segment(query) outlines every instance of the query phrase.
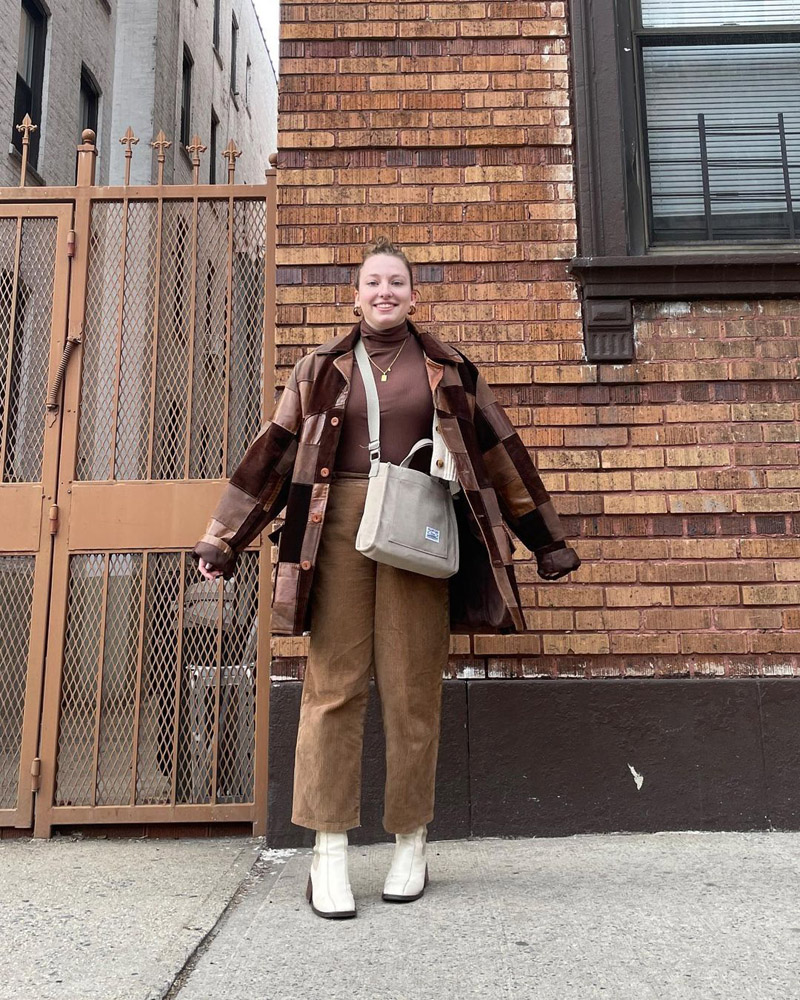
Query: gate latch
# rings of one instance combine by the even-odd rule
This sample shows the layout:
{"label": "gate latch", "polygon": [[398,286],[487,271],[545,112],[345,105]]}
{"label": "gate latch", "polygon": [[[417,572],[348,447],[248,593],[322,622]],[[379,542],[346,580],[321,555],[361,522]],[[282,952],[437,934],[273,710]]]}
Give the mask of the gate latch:
{"label": "gate latch", "polygon": [[49,509],[50,534],[54,535],[57,533],[59,525],[59,508],[57,504],[52,504]]}
{"label": "gate latch", "polygon": [[32,791],[37,792],[40,790],[40,782],[41,760],[39,757],[35,757],[32,761],[31,766],[31,787]]}

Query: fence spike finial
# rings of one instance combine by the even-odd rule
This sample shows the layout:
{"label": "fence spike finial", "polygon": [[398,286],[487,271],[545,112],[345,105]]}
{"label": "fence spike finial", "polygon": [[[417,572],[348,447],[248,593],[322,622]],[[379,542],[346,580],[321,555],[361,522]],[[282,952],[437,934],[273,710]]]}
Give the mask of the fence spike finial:
{"label": "fence spike finial", "polygon": [[38,130],[38,126],[34,124],[28,113],[26,113],[21,124],[16,125],[16,130],[22,134],[22,158],[20,184],[21,188],[25,186],[29,153],[30,134]]}
{"label": "fence spike finial", "polygon": [[129,125],[125,134],[119,141],[125,148],[125,175],[124,182],[125,186],[129,185],[132,154],[132,146],[138,144],[139,140],[135,135],[131,127]]}
{"label": "fence spike finial", "polygon": [[199,178],[200,154],[206,151],[208,147],[201,143],[199,136],[195,133],[190,143],[185,147],[187,152],[191,154],[193,173],[193,183],[197,185]]}
{"label": "fence spike finial", "polygon": [[163,182],[164,166],[166,157],[165,152],[172,145],[171,141],[167,140],[164,131],[160,130],[154,140],[150,143],[151,147],[158,150],[158,184],[162,186]]}
{"label": "fence spike finial", "polygon": [[228,183],[233,185],[236,166],[235,162],[237,158],[241,156],[242,152],[236,145],[232,138],[221,155],[227,159],[228,163]]}

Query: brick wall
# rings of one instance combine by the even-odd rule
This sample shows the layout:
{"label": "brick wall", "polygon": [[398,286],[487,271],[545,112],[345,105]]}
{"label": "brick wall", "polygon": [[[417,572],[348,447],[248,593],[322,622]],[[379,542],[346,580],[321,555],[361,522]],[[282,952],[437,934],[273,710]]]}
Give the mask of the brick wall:
{"label": "brick wall", "polygon": [[[538,463],[585,564],[577,574],[558,584],[540,584],[526,552],[519,552],[518,573],[530,634],[453,639],[453,671],[465,676],[626,675],[794,673],[800,662],[800,505],[798,344],[800,302],[645,304],[638,309],[636,364],[591,366],[584,359],[579,301],[565,265],[576,252],[569,90],[569,37],[564,2],[353,4],[283,0],[279,149],[279,362],[282,381],[302,353],[352,324],[350,270],[365,242],[383,233],[398,241],[417,265],[422,300],[417,319],[480,364]],[[277,674],[292,676],[303,661],[304,639],[276,639]]]}

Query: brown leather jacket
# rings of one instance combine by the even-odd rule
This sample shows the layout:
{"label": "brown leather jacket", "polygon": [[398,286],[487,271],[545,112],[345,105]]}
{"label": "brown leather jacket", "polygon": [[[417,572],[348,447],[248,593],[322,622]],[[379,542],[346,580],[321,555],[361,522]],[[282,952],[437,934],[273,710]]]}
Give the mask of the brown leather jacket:
{"label": "brown leather jacket", "polygon": [[[408,324],[422,346],[441,435],[454,458],[462,493],[456,499],[460,546],[460,569],[450,582],[451,625],[454,632],[516,631],[525,629],[514,573],[511,542],[506,526],[536,555],[540,575],[553,578],[567,574],[581,564],[575,552],[567,546],[556,511],[525,446],[476,367],[454,348]],[[357,324],[350,332],[323,345],[301,359],[292,372],[271,420],[264,426],[235,471],[194,554],[231,576],[239,553],[286,507],[274,580],[272,629],[276,634],[295,635],[308,630],[312,582],[336,452],[354,364],[353,349],[360,331]]]}

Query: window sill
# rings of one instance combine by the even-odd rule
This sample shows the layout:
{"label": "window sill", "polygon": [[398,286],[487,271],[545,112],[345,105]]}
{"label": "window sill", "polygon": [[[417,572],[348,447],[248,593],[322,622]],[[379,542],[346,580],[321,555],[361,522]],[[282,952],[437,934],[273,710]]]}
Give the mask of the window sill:
{"label": "window sill", "polygon": [[694,300],[698,299],[800,297],[800,251],[776,249],[772,251],[753,250],[708,252],[704,251],[660,252],[646,256],[630,257],[621,256],[575,257],[567,267],[581,285],[587,358],[594,361],[631,361],[634,356],[632,300]]}
{"label": "window sill", "polygon": [[614,297],[688,299],[708,297],[800,296],[800,250],[752,250],[712,252],[691,250],[680,252],[661,252],[643,256],[575,257],[567,267],[581,284],[586,298],[610,298]]}

